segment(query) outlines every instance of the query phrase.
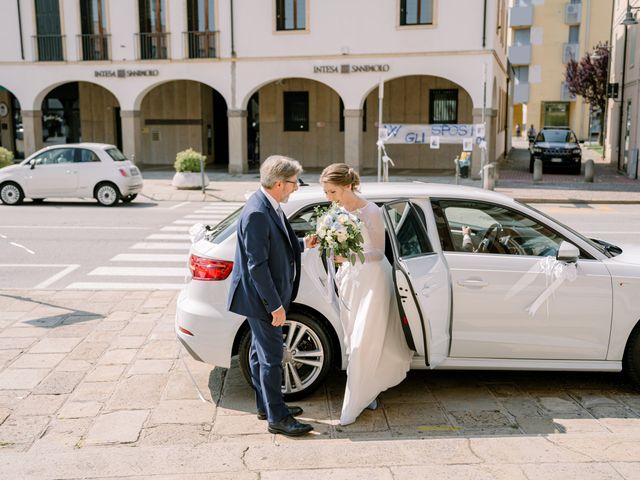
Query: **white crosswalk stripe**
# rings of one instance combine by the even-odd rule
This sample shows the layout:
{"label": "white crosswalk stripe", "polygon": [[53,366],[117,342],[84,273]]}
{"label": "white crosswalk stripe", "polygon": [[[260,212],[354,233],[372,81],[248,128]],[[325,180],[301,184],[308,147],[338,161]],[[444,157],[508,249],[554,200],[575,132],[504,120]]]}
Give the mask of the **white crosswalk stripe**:
{"label": "white crosswalk stripe", "polygon": [[207,204],[193,204],[194,209],[167,225],[160,227],[157,232],[150,233],[145,239],[130,246],[128,252],[119,253],[111,258],[108,265],[98,266],[87,274],[87,280],[99,279],[104,281],[80,281],[68,285],[66,289],[119,290],[178,290],[183,288],[185,282],[176,280],[189,278],[188,265],[190,244],[188,232],[192,225],[199,223],[214,226],[245,204],[238,202],[220,202]]}

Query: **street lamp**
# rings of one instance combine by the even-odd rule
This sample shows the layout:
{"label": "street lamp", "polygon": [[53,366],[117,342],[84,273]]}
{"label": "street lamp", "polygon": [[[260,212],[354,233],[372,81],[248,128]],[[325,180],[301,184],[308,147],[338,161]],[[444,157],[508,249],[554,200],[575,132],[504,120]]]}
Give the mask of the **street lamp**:
{"label": "street lamp", "polygon": [[617,145],[618,153],[618,170],[622,170],[623,167],[622,162],[622,150],[621,146],[622,136],[622,128],[624,112],[624,103],[625,81],[626,67],[627,45],[627,41],[628,27],[639,24],[635,17],[633,10],[638,10],[640,7],[630,6],[630,0],[627,0],[627,6],[625,16],[621,23],[625,28],[622,67],[621,81],[620,88],[621,92],[620,103],[620,108]]}

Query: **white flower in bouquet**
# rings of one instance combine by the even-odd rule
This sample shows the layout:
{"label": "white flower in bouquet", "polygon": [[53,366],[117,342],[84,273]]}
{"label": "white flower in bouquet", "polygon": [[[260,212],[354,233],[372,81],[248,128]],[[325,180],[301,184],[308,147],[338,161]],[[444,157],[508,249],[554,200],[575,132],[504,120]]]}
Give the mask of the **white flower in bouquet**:
{"label": "white flower in bouquet", "polygon": [[351,264],[355,264],[357,259],[364,263],[362,224],[361,220],[356,216],[350,213],[340,206],[334,203],[326,209],[315,209],[318,217],[316,232],[319,239],[318,246],[321,253],[327,252],[331,252],[335,255],[345,257]]}

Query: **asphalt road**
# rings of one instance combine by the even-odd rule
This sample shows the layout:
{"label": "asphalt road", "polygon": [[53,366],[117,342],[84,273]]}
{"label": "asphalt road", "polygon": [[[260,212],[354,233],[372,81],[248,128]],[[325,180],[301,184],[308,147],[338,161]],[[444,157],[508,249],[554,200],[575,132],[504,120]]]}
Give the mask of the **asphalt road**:
{"label": "asphalt road", "polygon": [[[45,202],[41,205],[26,203],[17,207],[0,206],[0,289],[16,288],[21,289],[155,289],[177,290],[184,283],[189,245],[188,228],[196,222],[215,223],[240,205],[236,203],[201,202],[155,202],[141,198],[131,204],[112,208],[99,207],[92,201]],[[535,207],[582,233],[618,244],[640,242],[640,205],[574,204],[542,204]]]}

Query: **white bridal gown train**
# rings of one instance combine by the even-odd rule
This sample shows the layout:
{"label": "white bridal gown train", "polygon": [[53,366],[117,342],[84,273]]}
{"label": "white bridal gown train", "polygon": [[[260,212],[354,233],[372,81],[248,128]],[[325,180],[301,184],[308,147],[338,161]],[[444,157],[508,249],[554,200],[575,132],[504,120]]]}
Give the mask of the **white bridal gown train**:
{"label": "white bridal gown train", "polygon": [[392,275],[392,267],[384,255],[385,234],[382,213],[375,203],[370,202],[354,213],[361,219],[364,225],[363,231],[365,263],[357,261],[355,265],[345,262],[339,268],[336,277],[340,299],[340,317],[343,325],[346,350],[348,356],[347,381],[340,421],[341,426],[353,423],[363,410],[383,391],[401,382],[409,369],[412,353],[407,346],[401,326]]}

